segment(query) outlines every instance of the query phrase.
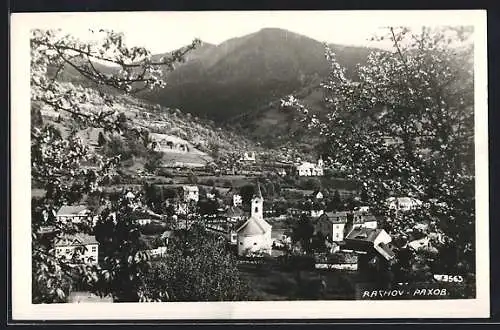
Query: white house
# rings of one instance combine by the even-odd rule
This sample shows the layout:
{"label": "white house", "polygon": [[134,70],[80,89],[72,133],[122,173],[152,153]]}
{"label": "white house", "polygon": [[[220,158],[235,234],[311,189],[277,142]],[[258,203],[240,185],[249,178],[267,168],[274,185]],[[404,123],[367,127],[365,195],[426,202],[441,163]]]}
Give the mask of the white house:
{"label": "white house", "polygon": [[242,156],[241,156],[239,160],[241,161],[250,162],[254,162],[256,161],[256,157],[255,152],[251,151],[253,152],[244,152]]}
{"label": "white house", "polygon": [[152,149],[160,152],[175,153],[188,153],[192,152],[199,153],[190,143],[185,140],[173,135],[162,134],[154,133],[149,133],[152,141],[151,145]]}
{"label": "white house", "polygon": [[54,244],[55,250],[55,254],[57,258],[63,258],[67,261],[76,260],[83,263],[94,264],[98,264],[98,248],[99,244],[96,240],[94,236],[87,235],[82,233],[65,236],[56,240]]}
{"label": "white house", "polygon": [[414,240],[408,243],[408,246],[412,249],[416,251],[423,249],[429,249],[431,246],[429,237],[426,236],[419,239]]}
{"label": "white house", "polygon": [[61,115],[60,114],[59,112],[54,110],[47,107],[40,110],[40,115],[41,113],[42,117],[49,118],[53,120],[59,120]]}
{"label": "white house", "polygon": [[307,162],[303,162],[300,164],[296,166],[296,172],[298,176],[323,176],[324,174],[323,164],[323,160],[320,158],[316,164],[315,163]]}
{"label": "white house", "polygon": [[233,206],[236,207],[241,207],[242,205],[242,196],[238,194],[234,194],[232,197],[233,202]]}
{"label": "white house", "polygon": [[56,216],[57,220],[64,223],[70,222],[75,223],[81,223],[85,221],[92,221],[93,219],[91,211],[84,205],[64,205],[57,211]]}
{"label": "white house", "polygon": [[317,218],[324,214],[324,210],[322,209],[311,209],[311,213],[310,211],[311,217],[316,218]]}
{"label": "white house", "polygon": [[129,191],[125,194],[125,198],[130,200],[135,198],[135,195],[130,191]]}
{"label": "white house", "polygon": [[194,185],[185,185],[181,188],[183,189],[183,193],[184,201],[187,202],[191,201],[198,202],[199,200],[199,190],[198,186]]}
{"label": "white house", "polygon": [[147,254],[151,257],[153,258],[156,257],[163,257],[166,253],[167,251],[167,247],[165,246],[161,246],[155,249],[147,250]]}
{"label": "white house", "polygon": [[137,219],[136,221],[139,225],[144,226],[152,223],[153,220],[148,218],[145,218],[141,219]]}
{"label": "white house", "polygon": [[272,226],[263,219],[263,198],[260,189],[260,185],[258,185],[257,192],[252,199],[251,204],[251,216],[247,221],[236,230],[237,236],[238,255],[243,256],[258,252],[271,253],[272,245],[272,237],[271,239]]}
{"label": "white house", "polygon": [[354,211],[352,212],[353,224],[353,228],[364,228],[377,229],[378,225],[376,217],[370,213],[363,211]]}
{"label": "white house", "polygon": [[348,219],[348,212],[326,212],[319,218],[316,227],[316,231],[321,233],[327,237],[330,237],[331,241],[335,242],[339,242],[344,240],[344,232]]}
{"label": "white house", "polygon": [[359,228],[355,228],[346,236],[345,241],[346,242],[343,251],[353,251],[359,254],[371,253],[375,252],[386,260],[389,261],[394,260],[395,256],[391,242],[392,242],[392,238],[385,230],[381,229]]}
{"label": "white house", "polygon": [[409,197],[391,197],[386,200],[386,202],[388,205],[389,209],[405,212],[415,209],[421,206],[423,202],[415,198]]}
{"label": "white house", "polygon": [[316,190],[313,194],[313,198],[318,199],[316,200],[320,200],[324,198],[324,197],[323,193],[319,190]]}

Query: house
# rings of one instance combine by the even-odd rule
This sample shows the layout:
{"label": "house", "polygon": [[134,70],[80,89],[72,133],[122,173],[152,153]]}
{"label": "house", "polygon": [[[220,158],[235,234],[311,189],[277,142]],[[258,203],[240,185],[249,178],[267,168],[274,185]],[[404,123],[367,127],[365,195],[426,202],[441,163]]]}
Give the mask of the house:
{"label": "house", "polygon": [[153,150],[161,152],[176,153],[187,153],[196,151],[194,147],[189,143],[185,140],[173,135],[162,134],[154,133],[150,133],[150,137],[152,141],[150,146]]}
{"label": "house", "polygon": [[63,258],[67,261],[74,260],[83,263],[94,264],[98,264],[98,248],[99,244],[94,236],[81,233],[65,236],[56,240],[54,244],[55,250],[55,254],[57,258]]}
{"label": "house", "polygon": [[354,211],[365,212],[369,212],[370,210],[369,206],[358,206],[360,207],[356,207],[354,210]]}
{"label": "house", "polygon": [[314,199],[318,200],[322,200],[324,198],[324,194],[319,190],[315,190],[311,196]]}
{"label": "house", "polygon": [[83,205],[64,205],[56,212],[56,217],[58,221],[65,223],[71,222],[72,223],[81,223],[85,221],[92,221],[93,223],[93,218],[92,213],[87,206]]}
{"label": "house", "polygon": [[146,253],[152,258],[162,257],[166,255],[167,249],[167,247],[165,246],[161,246],[155,249],[147,250]]}
{"label": "house", "polygon": [[243,219],[245,215],[244,211],[239,207],[237,206],[231,206],[226,210],[224,214],[227,220],[231,222],[237,222],[243,220]]}
{"label": "house", "polygon": [[53,120],[59,120],[61,116],[59,112],[48,108],[49,107],[47,107],[40,110],[40,113],[42,117],[49,118]]}
{"label": "house", "polygon": [[189,202],[191,201],[198,202],[199,200],[199,190],[198,186],[194,185],[184,185],[183,187],[182,185],[183,194],[183,198],[185,202]]}
{"label": "house", "polygon": [[389,262],[395,259],[395,254],[393,248],[391,236],[383,229],[359,228],[355,228],[346,236],[343,251],[350,252],[355,252],[359,254],[365,254],[379,256]]}
{"label": "house", "polygon": [[324,210],[322,209],[311,209],[310,215],[312,216],[310,217],[317,218],[324,214]]}
{"label": "house", "polygon": [[425,249],[429,249],[431,246],[429,237],[426,236],[419,239],[411,240],[413,241],[408,242],[408,247],[416,251]]}
{"label": "house", "polygon": [[241,207],[242,205],[242,196],[238,194],[234,194],[232,197],[233,205],[235,207]]}
{"label": "house", "polygon": [[362,211],[353,211],[352,214],[352,222],[353,220],[352,228],[362,228],[360,227],[367,228],[376,229],[378,225],[377,220],[375,216],[368,212]]}
{"label": "house", "polygon": [[284,168],[280,168],[282,169],[277,170],[276,174],[282,177],[285,177],[287,174],[286,170]]}
{"label": "house", "polygon": [[135,198],[135,195],[130,191],[129,191],[125,194],[125,198],[129,200],[131,200]]}
{"label": "house", "polygon": [[389,209],[397,211],[405,212],[413,210],[421,206],[423,202],[415,198],[409,197],[391,197],[386,200],[387,206],[388,204]]}
{"label": "house", "polygon": [[334,242],[339,242],[344,240],[345,231],[345,227],[348,221],[349,212],[327,212],[321,215],[318,220],[315,228],[316,232],[319,232],[329,239]]}
{"label": "house", "polygon": [[241,156],[239,160],[241,161],[248,162],[254,162],[256,161],[256,157],[255,152],[251,151],[253,152],[244,152],[242,156]]}
{"label": "house", "polygon": [[239,256],[244,256],[255,253],[262,252],[270,254],[272,247],[272,240],[271,236],[272,230],[272,226],[263,219],[263,199],[260,188],[258,184],[257,190],[251,201],[251,216],[247,221],[236,230],[237,238],[237,247]]}
{"label": "house", "polygon": [[323,164],[323,160],[320,158],[316,164],[315,163],[307,162],[303,162],[300,164],[296,166],[296,174],[299,176],[322,176],[324,175]]}

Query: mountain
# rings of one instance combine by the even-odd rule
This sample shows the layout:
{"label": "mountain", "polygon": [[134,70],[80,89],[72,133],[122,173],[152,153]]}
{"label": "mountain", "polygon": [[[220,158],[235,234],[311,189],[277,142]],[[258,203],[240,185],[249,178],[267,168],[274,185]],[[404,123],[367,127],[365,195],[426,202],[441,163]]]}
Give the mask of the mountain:
{"label": "mountain", "polygon": [[[177,66],[176,70],[166,75],[167,87],[159,91],[148,92],[139,96],[150,101],[169,107],[177,107],[186,112],[225,123],[237,123],[239,118],[245,118],[245,114],[267,106],[278,99],[290,93],[307,88],[314,89],[329,72],[329,65],[324,56],[325,50],[323,43],[305,36],[285,30],[274,28],[266,28],[257,32],[241,37],[230,39],[218,45],[203,43],[189,55],[186,62]],[[364,62],[371,50],[366,48],[331,45],[341,64],[347,67],[347,74],[352,77],[356,77],[356,63]],[[155,58],[160,58],[163,54],[157,54]]]}

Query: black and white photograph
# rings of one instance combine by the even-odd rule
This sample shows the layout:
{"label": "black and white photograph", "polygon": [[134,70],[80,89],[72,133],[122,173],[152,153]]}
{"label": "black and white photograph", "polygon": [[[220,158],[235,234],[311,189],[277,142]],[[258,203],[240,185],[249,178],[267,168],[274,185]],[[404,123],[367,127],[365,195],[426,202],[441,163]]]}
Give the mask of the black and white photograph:
{"label": "black and white photograph", "polygon": [[12,14],[12,26],[12,154],[12,271],[14,316],[18,305],[20,318],[184,318],[241,318],[485,317],[489,315],[488,186],[488,154],[486,68],[486,13],[482,11],[245,11],[65,13]]}

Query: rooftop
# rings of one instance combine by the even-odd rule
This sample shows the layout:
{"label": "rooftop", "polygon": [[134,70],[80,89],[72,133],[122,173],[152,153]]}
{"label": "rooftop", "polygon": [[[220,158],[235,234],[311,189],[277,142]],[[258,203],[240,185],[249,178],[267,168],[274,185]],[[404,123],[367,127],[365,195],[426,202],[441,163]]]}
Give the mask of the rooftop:
{"label": "rooftop", "polygon": [[70,215],[77,215],[83,213],[81,212],[89,211],[87,206],[83,205],[64,205],[58,210],[57,215],[57,216]]}
{"label": "rooftop", "polygon": [[94,236],[88,235],[83,233],[79,233],[77,234],[71,235],[67,235],[58,239],[55,244],[55,246],[77,246],[95,244],[99,244],[95,238]]}
{"label": "rooftop", "polygon": [[232,206],[231,207],[230,206],[226,212],[225,211],[226,216],[231,217],[239,216],[243,216],[244,215],[244,211],[241,208]]}
{"label": "rooftop", "polygon": [[245,236],[250,236],[261,235],[266,233],[272,229],[272,226],[264,220],[263,219],[259,219],[255,217],[250,217],[242,226],[237,229],[237,231],[238,235]]}
{"label": "rooftop", "polygon": [[346,240],[362,241],[369,242],[373,243],[378,236],[382,231],[382,229],[359,228],[355,228],[347,235]]}

